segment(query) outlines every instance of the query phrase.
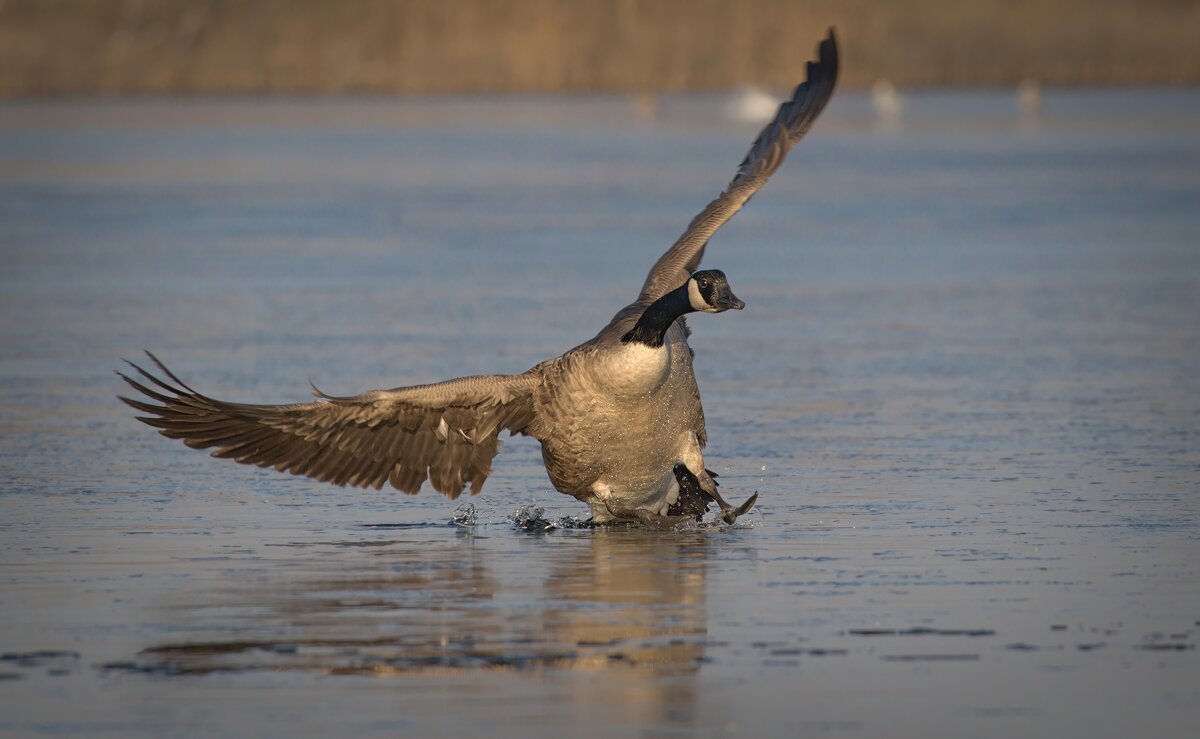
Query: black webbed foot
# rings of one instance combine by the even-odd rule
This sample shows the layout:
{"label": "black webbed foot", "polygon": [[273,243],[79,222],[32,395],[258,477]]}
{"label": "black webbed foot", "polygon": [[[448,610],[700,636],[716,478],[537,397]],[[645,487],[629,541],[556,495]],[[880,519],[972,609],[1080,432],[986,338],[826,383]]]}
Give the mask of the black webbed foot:
{"label": "black webbed foot", "polygon": [[736,508],[723,499],[716,490],[717,485],[716,474],[710,470],[705,470],[711,480],[713,488],[711,493],[704,489],[699,479],[683,463],[676,463],[672,469],[680,488],[679,496],[676,503],[669,508],[668,515],[693,516],[698,522],[707,511],[711,503],[716,503],[722,511],[721,517],[727,524],[732,524],[741,516],[748,512],[755,504],[758,496],[757,492],[742,504]]}
{"label": "black webbed foot", "polygon": [[[620,521],[637,521],[649,528],[660,530],[673,530],[687,523],[702,521],[711,504],[716,503],[721,511],[721,518],[728,524],[732,524],[751,509],[757,500],[757,492],[736,508],[724,500],[716,491],[716,481],[712,479],[713,489],[711,493],[705,489],[699,478],[682,463],[676,463],[672,469],[679,487],[679,493],[676,502],[669,507],[665,516],[645,509],[634,509],[626,508],[612,501],[606,501],[606,506],[613,517]],[[709,477],[716,477],[713,472],[705,470]]]}
{"label": "black webbed foot", "polygon": [[672,469],[679,487],[679,494],[676,502],[669,507],[668,516],[690,516],[699,521],[707,511],[711,503],[717,502],[715,498],[703,489],[698,478],[683,463],[676,463]]}
{"label": "black webbed foot", "polygon": [[723,507],[722,519],[727,523],[731,525],[741,516],[748,512],[752,508],[756,502],[759,494],[756,492],[742,504],[735,509],[731,507]]}

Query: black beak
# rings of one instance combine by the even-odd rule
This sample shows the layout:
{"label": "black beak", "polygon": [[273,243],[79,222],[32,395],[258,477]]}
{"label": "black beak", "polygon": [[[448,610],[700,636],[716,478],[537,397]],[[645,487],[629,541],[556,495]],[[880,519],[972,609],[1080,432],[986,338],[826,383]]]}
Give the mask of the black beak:
{"label": "black beak", "polygon": [[726,289],[718,301],[718,307],[722,310],[734,309],[739,310],[745,308],[745,303],[734,295],[731,290]]}

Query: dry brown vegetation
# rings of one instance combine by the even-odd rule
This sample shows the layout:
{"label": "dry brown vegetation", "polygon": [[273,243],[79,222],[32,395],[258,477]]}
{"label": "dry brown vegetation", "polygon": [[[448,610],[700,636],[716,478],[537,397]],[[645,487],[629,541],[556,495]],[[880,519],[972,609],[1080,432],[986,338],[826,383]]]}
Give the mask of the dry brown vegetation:
{"label": "dry brown vegetation", "polygon": [[21,0],[0,0],[0,96],[55,94],[202,93],[329,93],[352,91],[419,93],[487,91],[667,91],[729,88],[746,82],[779,87],[792,82],[827,26],[836,25],[844,46],[844,84],[861,87],[884,77],[904,87],[1006,85],[1028,77],[1053,85],[1140,84],[1194,84],[1200,82],[1200,0],[894,0],[443,0]]}

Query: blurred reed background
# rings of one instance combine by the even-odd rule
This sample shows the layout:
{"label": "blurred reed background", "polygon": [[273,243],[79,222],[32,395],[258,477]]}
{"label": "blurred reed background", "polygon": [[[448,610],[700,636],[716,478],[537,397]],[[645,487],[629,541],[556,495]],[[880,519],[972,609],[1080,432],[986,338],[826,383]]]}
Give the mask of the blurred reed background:
{"label": "blurred reed background", "polygon": [[143,94],[567,92],[713,90],[748,84],[782,87],[792,82],[826,26],[836,25],[845,49],[843,84],[863,88],[883,78],[904,87],[1009,85],[1027,79],[1050,85],[1159,85],[1200,83],[1200,1],[1185,0],[739,0],[340,0],[0,0],[0,96]]}

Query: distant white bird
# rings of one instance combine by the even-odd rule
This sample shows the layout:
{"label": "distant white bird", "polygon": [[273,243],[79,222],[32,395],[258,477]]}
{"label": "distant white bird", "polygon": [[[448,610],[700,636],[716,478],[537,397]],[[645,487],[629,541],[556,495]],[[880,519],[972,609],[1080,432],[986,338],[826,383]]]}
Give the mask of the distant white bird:
{"label": "distant white bird", "polygon": [[745,86],[738,89],[726,104],[725,109],[727,117],[736,121],[751,123],[763,123],[773,118],[782,100],[778,97],[760,88],[753,86]]}
{"label": "distant white bird", "polygon": [[1018,108],[1021,114],[1028,117],[1036,117],[1040,112],[1042,101],[1042,95],[1040,85],[1035,79],[1025,78],[1018,84],[1016,93]]}
{"label": "distant white bird", "polygon": [[877,119],[883,124],[897,124],[902,117],[904,110],[904,102],[903,97],[894,84],[885,79],[880,79],[872,87],[871,95],[872,103]]}

